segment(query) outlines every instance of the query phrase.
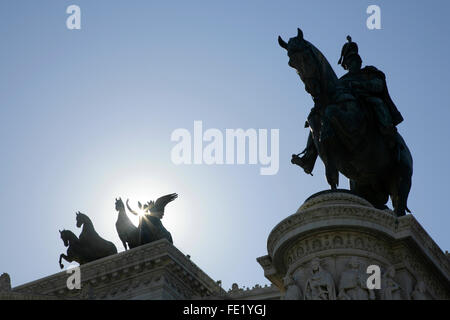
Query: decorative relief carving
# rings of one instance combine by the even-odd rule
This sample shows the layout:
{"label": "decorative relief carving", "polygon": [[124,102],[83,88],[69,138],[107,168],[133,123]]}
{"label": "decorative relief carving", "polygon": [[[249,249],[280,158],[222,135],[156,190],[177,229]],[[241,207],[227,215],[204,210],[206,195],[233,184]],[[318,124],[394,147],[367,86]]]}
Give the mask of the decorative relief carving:
{"label": "decorative relief carving", "polygon": [[414,275],[418,279],[422,279],[425,283],[427,290],[431,295],[431,297],[435,297],[439,299],[450,299],[450,292],[442,287],[444,284],[436,278],[434,271],[427,268],[423,265],[423,261],[419,260],[409,249],[399,248],[395,252],[393,263],[401,263],[407,267]]}
{"label": "decorative relief carving", "polygon": [[[292,215],[288,220],[284,220],[273,229],[269,236],[268,243],[268,249],[269,255],[272,255],[276,243],[288,232],[307,224],[316,223],[320,221],[333,219],[337,218],[342,219],[353,219],[362,220],[360,225],[364,225],[364,221],[375,224],[374,226],[378,225],[395,234],[395,217],[392,216],[380,210],[364,207],[347,207],[344,205],[339,205],[341,206],[317,208],[312,209]],[[285,222],[289,220],[289,224]]]}
{"label": "decorative relief carving", "polygon": [[[379,292],[383,299],[402,299],[410,296],[405,290],[410,288],[415,279],[422,279],[423,284],[417,284],[413,292],[419,298],[426,287],[425,297],[432,299],[450,299],[450,260],[411,214],[397,219],[388,211],[378,210],[364,204],[354,195],[333,193],[318,196],[308,200],[298,211],[278,224],[269,235],[267,247],[269,255],[266,260],[270,258],[273,262],[271,275],[279,284],[286,270],[290,273],[295,272],[291,269],[305,269],[304,263],[315,257],[346,256],[359,256],[374,261],[382,267],[386,265],[394,265],[400,268],[407,268],[409,275],[399,275],[400,282],[395,281],[395,269],[386,271],[382,278],[387,288],[384,292]],[[336,281],[341,280],[343,288],[353,281],[343,279],[352,277],[339,261],[335,260],[334,265],[330,265],[329,271],[335,276]],[[361,291],[350,298],[365,298],[364,289]],[[344,293],[351,290],[339,290],[340,297],[345,297]],[[302,284],[306,281],[302,277]],[[360,268],[363,264],[360,259]],[[418,254],[418,248],[422,255]]]}
{"label": "decorative relief carving", "polygon": [[283,300],[300,300],[302,299],[302,295],[301,291],[294,278],[292,275],[289,275],[284,278],[285,294],[283,298]]}
{"label": "decorative relief carving", "polygon": [[84,300],[95,300],[96,298],[96,297],[93,286],[91,284],[87,283],[83,283],[79,294],[79,299]]}
{"label": "decorative relief carving", "polygon": [[425,281],[418,281],[413,292],[411,294],[412,299],[415,300],[428,300],[428,298],[426,294],[426,286],[424,282]]}
{"label": "decorative relief carving", "polygon": [[305,300],[336,300],[336,294],[334,281],[330,273],[323,269],[320,265],[320,258],[314,258],[311,263],[311,274],[306,283],[304,292],[305,296]]}
{"label": "decorative relief carving", "polygon": [[381,289],[381,299],[384,300],[400,300],[402,299],[401,294],[401,288],[398,283],[394,280],[395,274],[395,268],[391,265],[386,271],[383,276],[382,278]]}
{"label": "decorative relief carving", "polygon": [[[303,258],[308,255],[318,253],[324,250],[341,249],[354,249],[367,251],[371,255],[378,255],[388,259],[392,258],[392,253],[386,240],[378,238],[374,235],[367,234],[363,234],[356,232],[341,232],[332,231],[328,232],[323,232],[319,234],[312,235],[293,244],[286,254],[285,264],[288,266],[298,260]],[[321,245],[331,238],[332,240],[327,246]],[[313,246],[309,246],[311,242]]]}
{"label": "decorative relief carving", "polygon": [[348,269],[342,272],[340,279],[339,285],[339,289],[338,300],[375,300],[375,294],[373,290],[369,290],[366,284],[367,278],[367,274],[361,271],[361,264],[357,257],[352,257],[348,263]]}

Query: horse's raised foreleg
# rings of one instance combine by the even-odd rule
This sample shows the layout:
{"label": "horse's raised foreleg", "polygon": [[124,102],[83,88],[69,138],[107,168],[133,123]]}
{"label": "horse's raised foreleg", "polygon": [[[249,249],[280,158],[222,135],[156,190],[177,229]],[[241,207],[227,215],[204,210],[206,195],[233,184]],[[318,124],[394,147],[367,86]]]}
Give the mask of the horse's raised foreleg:
{"label": "horse's raised foreleg", "polygon": [[331,154],[330,149],[330,143],[329,139],[321,142],[321,150],[320,155],[325,167],[325,173],[327,181],[330,186],[332,190],[336,190],[338,185],[339,185],[339,172],[335,164],[335,163],[330,155]]}
{"label": "horse's raised foreleg", "polygon": [[63,258],[68,262],[70,263],[74,261],[73,259],[72,259],[68,256],[64,254],[61,254],[59,260],[59,264],[61,269],[65,268],[64,267],[63,263],[62,265],[62,260]]}
{"label": "horse's raised foreleg", "polygon": [[331,190],[336,190],[338,185],[339,185],[339,173],[338,171],[333,164],[329,163],[326,166],[326,175],[327,181],[331,188]]}
{"label": "horse's raised foreleg", "polygon": [[319,154],[322,159],[325,166],[325,172],[327,181],[330,186],[332,190],[336,190],[339,183],[339,172],[337,168],[335,159],[333,158],[333,154],[337,154],[336,150],[338,143],[334,130],[332,126],[332,119],[336,118],[336,117],[339,112],[337,105],[331,105],[327,107],[322,122],[319,138],[316,144],[318,147]]}
{"label": "horse's raised foreleg", "polygon": [[327,181],[330,186],[332,190],[336,190],[338,185],[339,185],[339,172],[336,167],[334,162],[329,155],[329,151],[325,148],[324,152],[324,156],[322,156],[322,159],[325,166],[325,173]]}

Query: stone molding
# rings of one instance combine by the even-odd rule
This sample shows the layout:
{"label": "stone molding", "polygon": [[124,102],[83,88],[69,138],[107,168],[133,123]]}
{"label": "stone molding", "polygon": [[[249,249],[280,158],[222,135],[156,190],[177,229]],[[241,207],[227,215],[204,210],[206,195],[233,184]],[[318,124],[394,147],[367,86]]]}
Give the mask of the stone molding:
{"label": "stone molding", "polygon": [[164,239],[85,264],[80,267],[81,273],[81,290],[68,290],[66,282],[69,275],[64,271],[42,279],[13,288],[13,292],[25,294],[39,294],[53,297],[57,299],[119,299],[152,298],[152,293],[155,299],[189,299],[194,296],[203,296],[224,294],[224,290],[219,286],[187,257],[165,239]]}
{"label": "stone molding", "polygon": [[227,298],[234,300],[279,300],[281,294],[279,289],[274,285],[267,285],[263,286],[257,285],[251,288],[240,288],[237,284],[233,284],[233,286],[227,293]]}

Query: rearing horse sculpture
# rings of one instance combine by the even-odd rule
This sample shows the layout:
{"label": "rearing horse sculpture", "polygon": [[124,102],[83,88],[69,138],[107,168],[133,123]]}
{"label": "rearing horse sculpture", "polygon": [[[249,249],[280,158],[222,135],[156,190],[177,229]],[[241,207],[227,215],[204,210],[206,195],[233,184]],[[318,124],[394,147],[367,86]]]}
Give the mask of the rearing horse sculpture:
{"label": "rearing horse sculpture", "polygon": [[369,121],[363,106],[346,89],[338,78],[327,60],[317,48],[303,38],[303,32],[298,28],[298,34],[287,43],[279,37],[277,42],[286,50],[289,57],[289,66],[295,69],[304,83],[306,91],[312,96],[315,104],[307,122],[311,130],[312,142],[325,165],[327,180],[332,189],[336,189],[338,182],[338,171],[350,179],[350,189],[370,202],[377,208],[384,209],[390,196],[397,216],[403,216],[407,210],[407,200],[411,186],[411,180],[413,168],[412,157],[406,144],[400,134],[396,132],[396,139],[399,146],[399,156],[394,158],[373,121]]}
{"label": "rearing horse sculpture", "polygon": [[61,269],[65,268],[62,263],[62,259],[64,259],[70,263],[74,261],[79,263],[81,265],[88,262],[92,261],[92,259],[89,255],[89,253],[86,247],[81,246],[78,238],[72,231],[68,230],[59,231],[60,236],[63,241],[65,247],[68,247],[66,254],[61,254],[59,260],[59,264]]}

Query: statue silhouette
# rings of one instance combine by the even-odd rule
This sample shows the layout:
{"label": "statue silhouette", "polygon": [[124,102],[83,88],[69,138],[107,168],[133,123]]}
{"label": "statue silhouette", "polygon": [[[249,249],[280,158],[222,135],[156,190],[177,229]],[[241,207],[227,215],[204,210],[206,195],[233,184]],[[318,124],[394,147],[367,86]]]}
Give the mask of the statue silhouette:
{"label": "statue silhouette", "polygon": [[150,201],[143,205],[139,201],[138,204],[139,208],[143,211],[143,215],[140,215],[129,206],[129,200],[126,202],[128,210],[135,215],[139,216],[139,240],[140,244],[143,244],[159,240],[165,237],[169,242],[173,243],[173,241],[170,232],[166,230],[161,221],[164,215],[164,210],[166,205],[177,198],[179,196],[175,193],[166,195],[159,198],[155,201]]}
{"label": "statue silhouette", "polygon": [[[120,239],[122,242],[125,250],[131,249],[140,246],[139,237],[139,230],[131,221],[127,215],[123,201],[119,197],[115,202],[115,208],[118,212],[118,216],[116,224],[116,229]],[[128,248],[126,247],[128,243]]]}
{"label": "statue silhouette", "polygon": [[62,263],[62,259],[64,259],[71,264],[73,261],[77,262],[81,265],[93,260],[87,247],[83,247],[80,243],[78,238],[72,231],[68,230],[59,231],[60,236],[63,241],[65,247],[68,247],[67,254],[61,254],[59,260],[59,264],[61,269],[65,268]]}
{"label": "statue silhouette", "polygon": [[[402,119],[398,113],[396,120],[381,122],[381,116],[369,116],[376,108],[381,112],[387,110],[372,102],[373,107],[367,108],[367,101],[355,96],[355,91],[349,90],[349,86],[345,83],[349,78],[339,79],[323,54],[313,45],[303,38],[303,32],[298,28],[298,34],[287,43],[280,37],[278,39],[279,45],[286,50],[289,57],[289,65],[296,70],[305,85],[305,90],[313,97],[314,106],[305,125],[311,129],[304,155],[293,155],[291,162],[300,166],[308,173],[312,172],[316,159],[319,155],[325,165],[326,177],[332,190],[337,189],[339,172],[350,179],[350,188],[352,192],[366,199],[379,209],[385,209],[390,195],[397,216],[403,216],[407,210],[407,200],[411,186],[411,180],[413,169],[413,162],[411,154],[401,135],[392,127]],[[382,74],[369,68],[369,72],[363,74],[369,78]],[[352,79],[352,84],[356,84],[355,88],[370,84]],[[380,91],[383,96],[382,102],[387,102],[387,88]],[[391,114],[395,115],[394,106],[390,105]],[[394,153],[392,139],[395,139]],[[348,59],[348,53],[344,52]],[[385,132],[379,132],[383,128]]]}

